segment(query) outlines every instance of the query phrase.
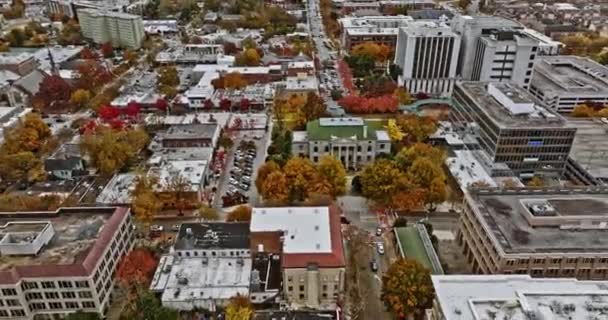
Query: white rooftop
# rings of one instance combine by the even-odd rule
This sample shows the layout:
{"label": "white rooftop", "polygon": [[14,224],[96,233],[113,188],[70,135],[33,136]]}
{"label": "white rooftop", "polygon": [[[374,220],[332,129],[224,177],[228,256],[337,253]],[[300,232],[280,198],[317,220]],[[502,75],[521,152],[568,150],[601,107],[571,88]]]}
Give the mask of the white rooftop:
{"label": "white rooftop", "polygon": [[203,183],[208,162],[207,160],[175,160],[162,163],[160,166],[151,168],[149,173],[158,176],[159,180],[160,189],[169,188],[176,177],[181,177],[189,186],[190,191],[197,191],[201,189]]}
{"label": "white rooftop", "polygon": [[97,198],[96,202],[100,204],[126,204],[131,203],[131,193],[134,189],[135,185],[136,175],[132,173],[126,173],[122,174],[118,174],[114,175],[110,181],[106,185],[102,191]]}
{"label": "white rooftop", "polygon": [[453,152],[455,156],[446,159],[446,163],[451,174],[457,182],[462,190],[466,190],[468,186],[476,182],[484,182],[493,187],[497,185],[495,182],[475,156],[472,151],[464,150],[454,150]]}
{"label": "white rooftop", "polygon": [[321,126],[363,126],[364,122],[362,118],[358,117],[336,117],[334,118],[321,118],[320,117],[319,122]]}
{"label": "white rooftop", "polygon": [[308,141],[307,132],[305,131],[293,131],[292,134],[292,141],[295,142],[304,142]]}
{"label": "white rooftop", "polygon": [[284,231],[283,253],[332,253],[331,241],[329,211],[329,207],[277,207],[275,208],[253,208],[250,229],[251,232],[261,232]]}
{"label": "white rooftop", "polygon": [[440,275],[432,277],[438,304],[444,315],[446,320],[470,320],[503,319],[518,320],[541,319],[551,320],[606,319],[605,311],[608,305],[608,281],[579,281],[575,279],[561,278],[533,278],[528,275]]}
{"label": "white rooftop", "polygon": [[180,310],[192,310],[196,308],[207,308],[217,300],[226,300],[238,294],[245,296],[249,296],[249,291],[252,263],[250,258],[223,257],[219,258],[199,257],[190,257],[184,258],[167,255],[161,258],[150,287],[151,291],[163,292],[161,299],[163,305]]}

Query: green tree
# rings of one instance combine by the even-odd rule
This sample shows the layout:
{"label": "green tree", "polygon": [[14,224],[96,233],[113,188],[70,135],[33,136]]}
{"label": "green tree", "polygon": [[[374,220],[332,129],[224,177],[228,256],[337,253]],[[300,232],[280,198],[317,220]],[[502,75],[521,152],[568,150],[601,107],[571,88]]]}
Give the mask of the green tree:
{"label": "green tree", "polygon": [[121,315],[121,320],[139,319],[152,320],[179,320],[179,311],[163,307],[158,299],[153,293],[148,290],[143,288],[139,288],[137,294],[133,300],[129,305],[124,315]]}
{"label": "green tree", "polygon": [[431,280],[430,271],[414,260],[400,259],[392,264],[382,278],[382,291],[381,298],[388,310],[394,314],[399,319],[405,319],[409,317],[418,318],[424,314],[425,309],[431,307],[434,296],[434,289]]}

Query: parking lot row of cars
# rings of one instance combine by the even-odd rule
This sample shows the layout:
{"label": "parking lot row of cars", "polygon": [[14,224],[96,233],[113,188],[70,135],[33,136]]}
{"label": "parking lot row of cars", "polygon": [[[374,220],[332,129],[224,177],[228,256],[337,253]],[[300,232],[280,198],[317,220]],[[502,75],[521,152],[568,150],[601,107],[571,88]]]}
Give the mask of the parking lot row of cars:
{"label": "parking lot row of cars", "polygon": [[255,147],[250,145],[247,148],[240,146],[235,153],[233,169],[230,172],[230,176],[228,194],[235,193],[240,190],[246,192],[250,190],[252,181],[253,167],[257,154]]}

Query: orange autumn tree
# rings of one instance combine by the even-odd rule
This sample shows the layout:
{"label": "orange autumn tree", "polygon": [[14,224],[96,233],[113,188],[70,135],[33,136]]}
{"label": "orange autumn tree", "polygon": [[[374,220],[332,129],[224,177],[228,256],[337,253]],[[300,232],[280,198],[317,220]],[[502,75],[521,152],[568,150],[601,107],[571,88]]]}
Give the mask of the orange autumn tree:
{"label": "orange autumn tree", "polygon": [[117,277],[121,284],[129,288],[133,288],[139,285],[147,286],[157,266],[157,262],[152,253],[152,252],[146,249],[139,248],[133,250],[120,261],[117,272]]}
{"label": "orange autumn tree", "polygon": [[430,271],[416,261],[407,259],[400,259],[392,264],[382,278],[382,289],[381,298],[388,310],[394,314],[397,319],[418,318],[424,314],[425,309],[431,307],[434,296],[434,289],[431,280]]}
{"label": "orange autumn tree", "polygon": [[226,219],[227,222],[247,222],[251,221],[252,208],[247,205],[240,205],[231,211],[228,215]]}

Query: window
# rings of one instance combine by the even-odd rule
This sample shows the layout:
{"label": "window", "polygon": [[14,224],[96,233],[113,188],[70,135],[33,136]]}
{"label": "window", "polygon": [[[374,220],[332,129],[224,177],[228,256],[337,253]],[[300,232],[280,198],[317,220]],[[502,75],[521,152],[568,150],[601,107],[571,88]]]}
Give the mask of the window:
{"label": "window", "polygon": [[75,283],[77,288],[89,288],[89,282],[87,281],[76,281]]}
{"label": "window", "polygon": [[372,151],[372,146],[370,146],[372,145],[368,146],[367,150],[368,152]]}
{"label": "window", "polygon": [[11,316],[16,317],[24,317],[25,315],[25,311],[21,309],[17,310],[11,310]]}
{"label": "window", "polygon": [[318,147],[316,146],[313,147],[313,152],[318,152]]}
{"label": "window", "polygon": [[304,285],[300,285],[299,287],[299,291],[304,291],[305,289]]}
{"label": "window", "polygon": [[55,283],[52,281],[45,281],[40,284],[42,284],[42,288],[47,289],[51,288],[55,288]]}
{"label": "window", "polygon": [[72,288],[73,286],[71,281],[59,281],[58,284],[59,282],[59,287],[62,288]]}
{"label": "window", "polygon": [[49,299],[59,299],[59,294],[56,292],[46,292],[45,295],[46,298]]}
{"label": "window", "polygon": [[74,299],[76,296],[74,292],[70,291],[66,292],[62,292],[61,294],[64,299]]}
{"label": "window", "polygon": [[17,299],[10,299],[6,300],[6,305],[9,306],[20,306],[21,304],[19,300]]}
{"label": "window", "polygon": [[327,291],[327,285],[324,284],[322,287],[323,292],[324,291]]}
{"label": "window", "polygon": [[80,298],[92,298],[92,293],[88,291],[80,291],[82,292],[78,292],[79,299]]}
{"label": "window", "polygon": [[293,278],[292,276],[288,276],[287,281],[290,282],[294,279]]}
{"label": "window", "polygon": [[29,289],[36,289],[38,288],[38,284],[35,282],[23,282],[22,287],[22,288],[26,290]]}
{"label": "window", "polygon": [[293,290],[293,286],[288,286],[288,292],[292,292]]}
{"label": "window", "polygon": [[82,304],[83,308],[95,308],[95,303],[92,301],[86,301],[82,302]]}
{"label": "window", "polygon": [[299,297],[300,299],[304,299],[304,294],[300,294]]}
{"label": "window", "polygon": [[71,309],[77,309],[79,308],[79,304],[76,302],[66,302],[65,305],[66,303],[66,308]]}
{"label": "window", "polygon": [[50,302],[49,305],[50,309],[62,309],[63,307],[61,302]]}
{"label": "window", "polygon": [[42,294],[39,292],[31,292],[26,294],[26,299],[29,300],[38,300],[42,299]]}
{"label": "window", "polygon": [[46,304],[44,303],[33,303],[29,305],[32,310],[42,310],[46,309]]}
{"label": "window", "polygon": [[15,289],[9,288],[11,289],[2,289],[2,294],[6,296],[13,296],[17,295],[17,293]]}
{"label": "window", "polygon": [[8,317],[9,315],[7,310],[0,310],[0,317]]}

